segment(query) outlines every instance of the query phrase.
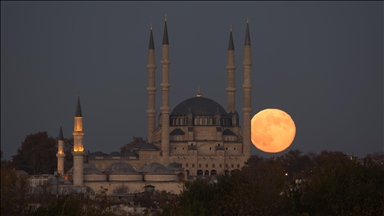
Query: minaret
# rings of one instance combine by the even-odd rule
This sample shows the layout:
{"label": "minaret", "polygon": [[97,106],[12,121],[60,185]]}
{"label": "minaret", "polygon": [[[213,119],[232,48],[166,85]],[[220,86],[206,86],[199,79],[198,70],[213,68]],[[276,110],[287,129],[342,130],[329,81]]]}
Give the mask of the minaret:
{"label": "minaret", "polygon": [[148,85],[147,89],[148,95],[148,108],[146,112],[147,112],[148,118],[148,130],[147,132],[148,142],[153,142],[153,133],[155,129],[156,121],[155,95],[156,90],[155,83],[155,71],[156,67],[155,62],[155,50],[153,38],[152,28],[152,24],[151,23],[150,32],[150,37],[148,51],[148,63],[147,67],[148,71]]}
{"label": "minaret", "polygon": [[63,136],[62,127],[60,124],[60,128],[58,140],[58,151],[56,155],[57,157],[58,162],[57,163],[57,170],[61,176],[62,175],[64,174],[64,159],[66,155],[65,156],[64,149],[64,141]]}
{"label": "minaret", "polygon": [[169,63],[170,65],[169,56],[169,47],[167,27],[167,20],[165,14],[165,22],[163,39],[162,48],[162,58],[161,62],[162,66],[162,81],[161,85],[162,89],[162,106],[160,107],[162,114],[162,126],[161,139],[162,161],[163,165],[168,165],[169,161],[169,118],[170,113],[169,100],[169,90],[170,86],[169,81]]}
{"label": "minaret", "polygon": [[73,155],[73,186],[82,186],[83,184],[83,158],[85,151],[84,153],[83,140],[84,134],[82,126],[82,115],[80,101],[80,97],[78,97],[76,109],[74,119],[74,129],[73,133],[74,141],[74,148],[72,153]]}
{"label": "minaret", "polygon": [[252,110],[251,105],[251,87],[252,89],[251,80],[251,67],[252,63],[251,58],[251,45],[249,27],[249,23],[248,18],[247,16],[246,34],[245,38],[244,53],[244,59],[243,63],[244,69],[244,81],[243,85],[244,93],[244,105],[243,110],[242,108],[244,118],[243,123],[243,154],[248,157],[250,157],[251,153],[251,123],[250,125],[251,118],[251,114]]}
{"label": "minaret", "polygon": [[228,72],[228,86],[226,89],[228,97],[228,106],[227,111],[228,113],[233,112],[235,112],[235,94],[236,90],[235,85],[235,68],[236,70],[235,64],[234,47],[232,33],[232,25],[230,28],[230,34],[228,50],[228,64],[226,68]]}

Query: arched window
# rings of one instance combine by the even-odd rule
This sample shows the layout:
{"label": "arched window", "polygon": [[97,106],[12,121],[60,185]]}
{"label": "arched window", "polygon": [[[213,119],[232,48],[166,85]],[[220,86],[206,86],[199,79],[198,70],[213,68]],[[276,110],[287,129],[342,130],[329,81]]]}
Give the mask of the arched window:
{"label": "arched window", "polygon": [[204,118],[204,125],[207,125],[208,123],[208,119],[206,118]]}
{"label": "arched window", "polygon": [[186,170],[187,176],[191,175],[190,174],[189,170]]}
{"label": "arched window", "polygon": [[199,124],[202,125],[203,124],[202,119],[203,118],[199,118]]}
{"label": "arched window", "polygon": [[203,175],[203,171],[202,170],[198,170],[197,173],[198,176],[202,176]]}
{"label": "arched window", "polygon": [[207,169],[205,172],[205,176],[209,176],[209,171]]}
{"label": "arched window", "polygon": [[184,118],[181,118],[180,121],[180,125],[184,125]]}
{"label": "arched window", "polygon": [[213,176],[217,175],[217,174],[216,170],[211,170],[211,176]]}
{"label": "arched window", "polygon": [[198,125],[198,118],[196,116],[194,119],[194,124],[197,125]]}

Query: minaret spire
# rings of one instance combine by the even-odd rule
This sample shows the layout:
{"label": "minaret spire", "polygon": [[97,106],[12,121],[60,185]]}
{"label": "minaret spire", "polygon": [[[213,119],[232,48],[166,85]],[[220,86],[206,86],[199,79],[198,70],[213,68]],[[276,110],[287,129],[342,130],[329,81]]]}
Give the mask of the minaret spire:
{"label": "minaret spire", "polygon": [[72,153],[73,157],[73,185],[76,186],[82,186],[83,184],[83,157],[85,153],[84,151],[83,140],[84,135],[83,128],[82,115],[80,103],[80,96],[78,96],[77,104],[74,119],[74,132],[73,130],[74,145]]}
{"label": "minaret spire", "polygon": [[228,105],[227,112],[235,112],[235,94],[236,90],[235,85],[235,69],[236,71],[235,61],[234,46],[232,32],[232,24],[230,27],[230,34],[228,50],[228,63],[226,67],[226,68],[228,72],[228,87],[226,88],[228,101]]}
{"label": "minaret spire", "polygon": [[163,40],[162,49],[162,58],[161,62],[162,66],[162,81],[161,85],[162,89],[162,105],[160,108],[162,115],[161,119],[162,119],[161,139],[162,161],[163,165],[169,165],[169,150],[170,152],[169,143],[169,134],[170,118],[169,95],[169,90],[170,86],[169,81],[169,67],[170,63],[169,58],[169,46],[167,26],[167,19],[165,14],[165,20]]}
{"label": "minaret spire", "polygon": [[167,18],[165,13],[165,23],[164,28],[163,41],[163,45],[167,44],[168,46],[169,44],[168,38],[167,23]]}
{"label": "minaret spire", "polygon": [[230,27],[230,36],[228,50],[234,50],[234,46],[232,32],[232,24]]}
{"label": "minaret spire", "polygon": [[82,114],[80,100],[80,96],[78,96],[77,104],[75,113],[75,117],[82,117]]}
{"label": "minaret spire", "polygon": [[148,72],[148,85],[147,89],[148,95],[148,108],[146,112],[147,112],[148,120],[147,136],[148,142],[153,142],[153,133],[155,129],[156,125],[156,117],[155,94],[156,90],[155,83],[155,71],[156,67],[155,62],[155,49],[154,45],[152,27],[152,22],[151,24],[150,37],[148,53],[148,62],[147,66]]}
{"label": "minaret spire", "polygon": [[62,175],[64,174],[64,160],[65,156],[64,151],[64,141],[62,129],[62,125],[60,123],[60,127],[58,141],[58,150],[56,155],[57,157],[57,170],[61,176]]}
{"label": "minaret spire", "polygon": [[60,124],[60,127],[58,140],[63,140],[63,135],[62,128],[62,124]]}
{"label": "minaret spire", "polygon": [[251,115],[252,111],[251,104],[251,87],[252,89],[251,80],[251,67],[252,63],[251,56],[251,46],[249,28],[249,20],[247,16],[246,34],[245,38],[244,53],[244,59],[243,63],[244,69],[244,81],[243,85],[244,95],[244,105],[243,110],[242,108],[244,118],[243,121],[243,154],[248,157],[250,157],[251,153]]}
{"label": "minaret spire", "polygon": [[246,32],[245,41],[245,45],[249,45],[250,47],[251,43],[250,37],[249,26],[249,19],[247,15],[247,19]]}
{"label": "minaret spire", "polygon": [[150,29],[150,36],[149,45],[148,49],[150,50],[153,49],[154,50],[155,49],[154,44],[153,36],[152,29],[152,24],[151,22]]}

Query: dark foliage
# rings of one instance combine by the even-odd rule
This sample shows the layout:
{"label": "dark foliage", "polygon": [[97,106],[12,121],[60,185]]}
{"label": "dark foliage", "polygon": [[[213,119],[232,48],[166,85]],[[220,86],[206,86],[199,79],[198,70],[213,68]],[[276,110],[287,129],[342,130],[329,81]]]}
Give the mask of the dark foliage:
{"label": "dark foliage", "polygon": [[366,157],[363,165],[341,152],[332,152],[324,151],[319,154],[311,153],[304,155],[298,150],[292,150],[280,157],[265,159],[258,156],[252,156],[241,170],[221,175],[214,181],[204,179],[186,183],[184,192],[175,198],[176,204],[164,207],[163,215],[384,215],[384,168],[380,160],[380,154],[375,154],[375,160],[370,154]]}
{"label": "dark foliage", "polygon": [[57,141],[53,138],[48,136],[47,132],[40,132],[28,135],[22,143],[21,148],[18,148],[17,154],[13,158],[12,164],[16,169],[20,170],[24,170],[30,174],[36,174],[53,173],[57,166],[57,160],[56,156],[57,148]]}

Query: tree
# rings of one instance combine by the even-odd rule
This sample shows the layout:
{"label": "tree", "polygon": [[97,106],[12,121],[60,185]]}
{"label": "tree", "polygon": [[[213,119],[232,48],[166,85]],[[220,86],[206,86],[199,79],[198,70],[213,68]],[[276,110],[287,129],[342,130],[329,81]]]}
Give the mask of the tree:
{"label": "tree", "polygon": [[51,199],[50,202],[41,205],[34,211],[29,211],[28,214],[23,214],[28,216],[51,215],[70,215],[77,216],[75,215],[84,216],[118,216],[111,211],[111,207],[113,202],[112,199],[108,198],[106,194],[107,190],[101,187],[101,189],[96,193],[94,198],[91,198],[91,194],[89,190],[83,194],[72,194],[61,196],[57,198]]}
{"label": "tree", "polygon": [[72,154],[74,142],[73,138],[64,138],[64,145],[65,151],[64,151],[66,155],[64,159],[64,171],[65,173],[69,171],[73,166],[73,156]]}
{"label": "tree", "polygon": [[4,151],[0,150],[1,152],[1,168],[11,168],[12,166],[10,161],[8,160],[3,159],[5,160],[2,159],[3,157],[3,152]]}
{"label": "tree", "polygon": [[39,132],[35,134],[31,134],[26,137],[22,144],[21,148],[18,148],[18,154],[13,157],[13,166],[17,169],[25,170],[26,172],[30,174],[49,173],[53,173],[56,168],[57,164],[56,151],[57,153],[57,141],[53,138],[48,136],[47,132]]}
{"label": "tree", "polygon": [[127,151],[131,151],[134,146],[138,143],[144,141],[145,141],[143,137],[133,137],[133,141],[131,141],[131,142],[127,144],[122,147],[121,148],[121,154],[125,154]]}
{"label": "tree", "polygon": [[114,194],[117,195],[122,195],[127,194],[129,190],[128,186],[124,185],[126,184],[121,184],[117,186],[112,190],[113,195]]}
{"label": "tree", "polygon": [[17,175],[14,169],[8,168],[2,168],[1,171],[1,215],[24,215],[28,208],[28,202],[29,195],[28,197],[29,185],[28,176],[21,176],[23,177]]}
{"label": "tree", "polygon": [[312,172],[304,182],[300,185],[300,194],[293,201],[298,214],[321,215],[382,215],[384,211],[384,170],[376,163],[370,163],[368,156],[366,165],[359,165],[355,160],[351,160],[348,156],[341,152],[335,152],[323,151],[321,154],[314,157],[314,166],[312,166]]}

